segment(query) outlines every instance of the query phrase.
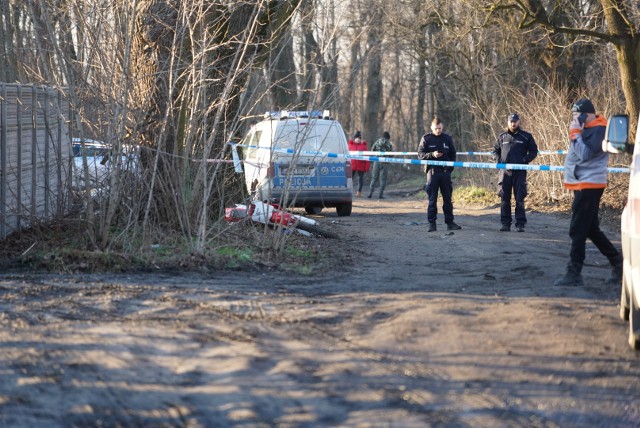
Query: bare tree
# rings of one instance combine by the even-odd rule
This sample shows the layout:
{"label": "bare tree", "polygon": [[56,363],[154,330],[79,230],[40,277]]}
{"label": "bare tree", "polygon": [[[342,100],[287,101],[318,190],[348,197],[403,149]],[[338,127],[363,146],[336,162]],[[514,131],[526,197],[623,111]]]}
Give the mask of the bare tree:
{"label": "bare tree", "polygon": [[300,57],[302,58],[302,68],[301,72],[302,78],[301,91],[298,103],[306,109],[311,105],[312,94],[314,87],[315,77],[315,56],[316,52],[315,47],[317,45],[313,34],[313,27],[315,12],[315,6],[313,1],[303,2],[301,10],[301,18],[300,23],[303,41],[300,45],[301,51]]}
{"label": "bare tree", "polygon": [[[539,0],[526,0],[526,1],[510,3],[495,2],[486,7],[490,16],[501,11],[516,11],[519,15],[519,28],[525,31],[535,27],[542,27],[549,36],[550,43],[557,48],[557,34],[564,34],[570,37],[569,42],[576,43],[598,41],[612,45],[616,52],[623,91],[625,96],[627,112],[632,116],[634,124],[640,110],[640,80],[638,76],[640,72],[640,25],[637,2],[633,0],[597,0],[600,8],[585,12],[583,3],[575,7],[573,2],[566,1],[559,4],[553,3],[551,11],[547,12],[544,4]],[[566,11],[571,11],[571,17]],[[558,14],[559,9],[564,12]]]}
{"label": "bare tree", "polygon": [[374,7],[368,20],[367,37],[367,60],[366,95],[364,119],[364,128],[367,135],[371,136],[373,140],[380,137],[383,127],[387,129],[388,124],[383,123],[384,115],[382,109],[383,105],[383,89],[381,73],[382,67],[382,38],[383,34],[382,27],[382,11],[378,7]]}
{"label": "bare tree", "polygon": [[298,98],[296,72],[294,60],[293,41],[291,34],[291,30],[287,29],[284,33],[283,37],[273,40],[269,55],[268,67],[266,73],[269,90],[271,97],[271,105],[276,109],[281,109],[296,108],[296,103]]}
{"label": "bare tree", "polygon": [[16,19],[18,18],[16,9],[12,8],[9,0],[0,0],[0,6],[3,18],[1,22],[0,33],[0,71],[2,74],[0,78],[4,82],[12,82],[16,81],[17,73],[17,59],[14,45],[15,39]]}
{"label": "bare tree", "polygon": [[[152,186],[144,216],[146,222],[151,219],[151,206],[163,207],[163,211],[156,211],[163,222],[180,218],[179,228],[189,236],[197,231],[201,243],[206,240],[209,218],[218,216],[224,205],[223,193],[212,195],[213,190],[223,191],[225,187],[217,185],[221,164],[208,164],[207,159],[220,159],[224,151],[225,137],[237,125],[240,94],[250,75],[244,71],[267,61],[270,42],[283,36],[298,1],[238,2],[204,2],[193,4],[176,0],[146,0],[141,2],[135,53],[137,57],[135,63],[138,75],[151,77],[138,87],[137,98],[145,101],[140,106],[148,113],[137,133],[157,150],[152,160],[153,165]],[[193,156],[201,162],[194,163],[177,162],[176,157],[190,160]]]}
{"label": "bare tree", "polygon": [[351,43],[349,61],[350,66],[347,70],[347,74],[343,91],[342,111],[341,118],[344,128],[354,132],[358,128],[354,124],[355,120],[358,116],[354,114],[358,104],[354,96],[356,89],[357,77],[361,70],[362,63],[359,55],[360,47],[359,37],[354,37]]}

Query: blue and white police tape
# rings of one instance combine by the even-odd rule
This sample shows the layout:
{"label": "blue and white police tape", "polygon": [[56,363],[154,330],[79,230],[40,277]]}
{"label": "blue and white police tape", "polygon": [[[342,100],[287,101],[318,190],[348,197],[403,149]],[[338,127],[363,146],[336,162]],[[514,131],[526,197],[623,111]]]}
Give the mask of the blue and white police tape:
{"label": "blue and white police tape", "polygon": [[[350,151],[349,153],[353,155],[363,155],[384,156],[388,156],[407,155],[416,156],[418,152],[396,152],[374,151]],[[567,154],[567,150],[540,150],[537,154],[544,155],[563,155]],[[465,152],[457,152],[457,155],[469,155],[476,156],[474,155],[488,156],[493,155],[493,152],[478,152],[469,151]]]}
{"label": "blue and white police tape", "polygon": [[[362,156],[417,156],[418,152],[394,151],[349,151],[349,155]],[[550,155],[554,154],[559,155],[563,155],[567,153],[567,150],[553,150],[549,151],[542,150],[537,153],[543,155]],[[493,152],[477,152],[470,151],[466,152],[457,152],[457,155],[479,155],[486,156],[493,155]],[[238,144],[235,146],[256,149],[272,149],[271,147],[265,146],[242,145]],[[311,155],[319,155],[330,154],[321,151],[313,152],[304,151],[300,154]],[[272,148],[277,151],[286,150],[286,153],[295,154],[295,149]]]}
{"label": "blue and white police tape", "polygon": [[[474,162],[442,161],[395,158],[389,157],[371,156],[348,154],[349,155],[318,151],[297,151],[293,149],[285,148],[275,148],[260,146],[240,146],[245,147],[263,149],[268,149],[275,153],[294,154],[309,156],[319,156],[331,158],[345,158],[375,162],[408,164],[471,168],[493,169],[543,171],[564,171],[564,166],[542,165],[488,163]],[[612,173],[630,173],[629,168],[623,168],[611,167],[606,170]],[[236,145],[232,145],[235,149]]]}
{"label": "blue and white police tape", "polygon": [[413,156],[417,155],[417,152],[411,152],[391,151],[349,151],[350,154],[355,155],[373,155],[386,156],[409,155]]}
{"label": "blue and white police tape", "polygon": [[[371,156],[359,156],[349,155],[349,159],[368,160],[373,162],[396,163],[441,166],[452,167],[475,168],[494,169],[544,171],[564,171],[564,166],[542,165],[487,163],[473,162],[445,161],[405,159]],[[612,167],[607,169],[609,173],[630,173],[629,168],[618,168]]]}

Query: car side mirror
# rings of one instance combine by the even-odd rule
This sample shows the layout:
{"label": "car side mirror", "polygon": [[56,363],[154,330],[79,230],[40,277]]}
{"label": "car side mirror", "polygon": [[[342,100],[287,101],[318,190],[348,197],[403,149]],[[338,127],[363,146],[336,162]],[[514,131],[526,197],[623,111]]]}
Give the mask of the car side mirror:
{"label": "car side mirror", "polygon": [[612,115],[607,122],[606,135],[602,143],[602,150],[609,153],[622,153],[629,152],[632,148],[628,141],[629,135],[629,119],[627,115]]}

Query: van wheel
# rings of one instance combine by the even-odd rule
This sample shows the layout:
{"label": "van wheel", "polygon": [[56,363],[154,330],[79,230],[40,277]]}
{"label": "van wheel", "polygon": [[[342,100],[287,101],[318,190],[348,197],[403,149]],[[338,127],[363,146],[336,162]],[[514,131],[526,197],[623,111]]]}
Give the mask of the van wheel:
{"label": "van wheel", "polygon": [[318,206],[305,206],[304,208],[306,213],[308,214],[315,215],[320,214],[323,208],[324,207]]}
{"label": "van wheel", "polygon": [[338,216],[350,216],[352,211],[352,204],[351,202],[343,204],[340,204],[336,206],[336,211]]}

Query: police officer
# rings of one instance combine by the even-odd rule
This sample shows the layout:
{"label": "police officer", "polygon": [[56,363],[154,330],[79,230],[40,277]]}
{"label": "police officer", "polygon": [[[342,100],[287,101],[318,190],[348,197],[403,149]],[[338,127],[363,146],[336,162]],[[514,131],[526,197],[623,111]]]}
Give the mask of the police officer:
{"label": "police officer", "polygon": [[[451,174],[453,167],[427,165],[427,180],[425,188],[429,200],[427,211],[427,219],[429,223],[428,232],[436,231],[437,206],[438,190],[442,196],[443,202],[444,219],[448,230],[458,230],[462,228],[454,222],[452,199],[453,187],[451,179]],[[431,129],[432,133],[425,134],[421,139],[418,150],[418,158],[422,160],[456,161],[456,150],[451,136],[443,132],[443,122],[437,116],[432,120]]]}
{"label": "police officer", "polygon": [[[508,129],[499,135],[495,144],[493,154],[494,159],[497,163],[528,164],[537,157],[538,149],[532,134],[521,129],[519,115],[514,113],[508,116]],[[511,208],[511,195],[515,196],[515,223],[517,232],[524,232],[524,228],[527,221],[526,217],[524,200],[527,195],[527,170],[504,170],[500,169],[498,182],[501,199],[501,212],[500,219],[502,226],[500,230],[505,232],[510,231],[512,221]]]}

